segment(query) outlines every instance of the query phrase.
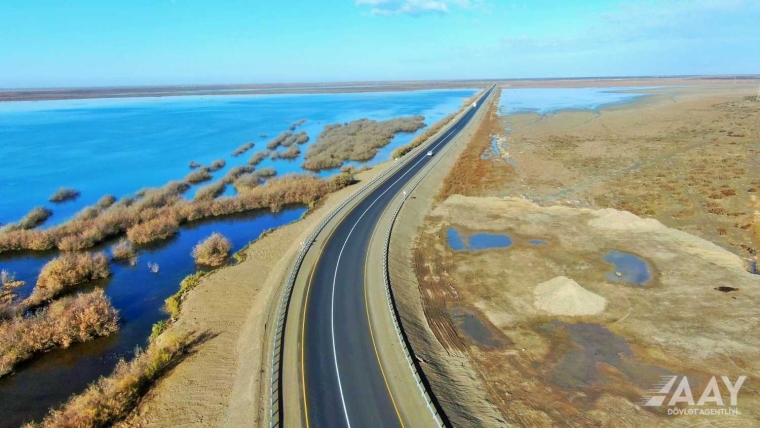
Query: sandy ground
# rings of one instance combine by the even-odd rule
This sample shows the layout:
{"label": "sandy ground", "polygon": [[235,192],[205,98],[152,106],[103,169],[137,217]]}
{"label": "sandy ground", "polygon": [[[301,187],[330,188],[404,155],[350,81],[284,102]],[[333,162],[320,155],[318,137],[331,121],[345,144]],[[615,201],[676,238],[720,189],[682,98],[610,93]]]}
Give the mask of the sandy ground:
{"label": "sandy ground", "polygon": [[[480,415],[468,421],[475,425],[540,425],[629,426],[714,424],[756,425],[759,421],[757,385],[760,368],[754,360],[759,351],[755,333],[760,317],[757,308],[760,277],[750,274],[760,246],[760,204],[756,196],[760,183],[760,104],[755,102],[757,85],[711,85],[653,90],[653,95],[638,102],[590,112],[564,112],[542,116],[531,113],[487,118],[440,187],[437,208],[427,217],[407,268],[416,271],[417,295],[428,326],[415,331],[430,350],[442,345],[446,352],[430,353],[430,367],[457,387],[437,386],[443,402],[460,401],[446,410]],[[689,375],[698,393],[712,375],[750,376],[741,394],[740,416],[732,419],[677,419],[640,406],[641,397],[663,375]],[[448,245],[449,226],[454,226],[466,242],[479,233],[507,234],[512,240],[511,247],[481,251],[453,251]],[[605,259],[613,250],[637,257],[648,266],[650,280],[643,286],[627,283],[627,275]],[[455,390],[486,391],[487,398],[462,396]],[[478,196],[467,200],[455,195]]]}
{"label": "sandy ground", "polygon": [[386,168],[387,163],[356,175],[358,183],[331,195],[301,220],[277,229],[251,244],[246,251],[246,260],[236,265],[219,269],[204,279],[183,301],[181,317],[171,329],[193,335],[205,334],[208,338],[186,359],[161,380],[142,401],[138,408],[122,426],[161,427],[172,426],[217,427],[268,426],[269,375],[266,369],[267,329],[271,323],[273,303],[279,302],[281,287],[302,242],[308,237],[324,216],[367,181]]}

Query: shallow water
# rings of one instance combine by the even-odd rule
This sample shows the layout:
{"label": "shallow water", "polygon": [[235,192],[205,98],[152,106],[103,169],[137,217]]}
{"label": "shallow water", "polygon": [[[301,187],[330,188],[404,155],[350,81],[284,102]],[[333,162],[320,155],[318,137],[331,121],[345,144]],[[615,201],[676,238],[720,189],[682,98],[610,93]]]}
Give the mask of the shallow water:
{"label": "shallow water", "polygon": [[596,110],[603,106],[630,102],[646,94],[629,92],[628,91],[639,91],[653,88],[631,87],[612,87],[608,88],[525,88],[503,89],[500,96],[499,109],[502,114],[510,114],[522,112],[533,112],[543,115],[563,110]]}
{"label": "shallow water", "polygon": [[467,250],[468,251],[474,251],[498,248],[506,248],[512,246],[512,240],[507,234],[482,233],[478,233],[462,237],[460,233],[456,228],[450,227],[447,231],[447,235],[449,246],[455,251]]}
{"label": "shallow water", "polygon": [[[16,367],[17,374],[0,379],[0,427],[15,427],[32,418],[38,418],[45,414],[50,406],[63,402],[72,394],[82,390],[91,382],[100,376],[109,374],[119,358],[130,358],[136,346],[145,346],[153,324],[167,317],[163,310],[163,301],[176,292],[182,279],[198,270],[190,254],[193,246],[213,232],[220,232],[233,242],[233,251],[239,250],[267,229],[297,220],[307,208],[291,208],[275,214],[241,215],[194,223],[182,228],[179,234],[164,242],[141,248],[136,266],[119,263],[111,263],[112,276],[107,279],[91,282],[75,289],[74,291],[88,291],[97,286],[102,287],[120,313],[121,318],[120,331],[113,335],[82,344],[76,344],[67,349],[60,349],[38,356]],[[20,292],[27,294],[34,286],[36,275],[44,264],[57,254],[50,252],[44,254],[26,254],[20,257],[0,259],[0,266],[18,273],[17,277],[28,282]],[[155,275],[148,270],[147,262],[157,263],[160,271]]]}
{"label": "shallow water", "polygon": [[547,242],[542,240],[537,239],[533,239],[529,241],[529,244],[537,246],[543,245],[547,245]]}
{"label": "shallow water", "polygon": [[[54,213],[46,225],[60,223],[85,206],[90,205],[107,193],[120,197],[147,186],[160,186],[171,180],[181,179],[189,172],[188,163],[192,160],[205,164],[220,158],[226,159],[228,166],[213,175],[221,178],[232,166],[245,164],[252,153],[265,148],[265,143],[301,118],[309,120],[296,131],[306,131],[311,140],[302,147],[302,155],[296,160],[264,160],[257,169],[273,166],[280,175],[299,171],[306,148],[313,143],[325,125],[365,118],[383,120],[398,116],[423,114],[428,125],[455,111],[475,89],[341,94],[291,95],[196,96],[19,102],[0,103],[0,159],[5,159],[0,174],[0,224],[16,221],[36,205],[50,206]],[[83,192],[77,201],[53,205],[46,200],[61,186],[73,187]],[[388,160],[394,148],[411,140],[415,134],[400,134],[373,159],[372,163]],[[231,151],[249,141],[254,141],[255,148],[238,157],[231,157]]]}
{"label": "shallow water", "polygon": [[457,326],[470,340],[482,346],[489,347],[497,347],[503,344],[500,340],[498,340],[486,325],[474,314],[463,308],[455,307],[449,310],[449,312]]}
{"label": "shallow water", "polygon": [[[43,227],[61,223],[85,206],[90,205],[104,195],[126,196],[146,186],[160,186],[171,180],[181,180],[189,171],[189,160],[207,164],[222,157],[228,166],[213,174],[216,180],[236,165],[246,164],[251,154],[266,147],[265,143],[301,118],[309,120],[295,131],[307,131],[311,140],[301,147],[303,154],[325,125],[363,118],[382,120],[403,115],[424,114],[428,125],[453,112],[476,90],[457,90],[309,95],[201,96],[0,103],[0,157],[6,160],[0,171],[0,222],[5,223],[17,220],[36,204],[50,207],[55,214]],[[194,244],[216,231],[232,240],[235,252],[264,231],[294,221],[306,211],[303,207],[292,207],[276,214],[265,212],[214,219],[188,224],[172,239],[141,249],[137,265],[112,264],[112,277],[81,286],[77,292],[102,286],[122,317],[121,330],[115,335],[44,354],[16,367],[17,374],[0,379],[0,427],[17,426],[26,420],[42,418],[49,407],[57,405],[102,375],[109,374],[120,357],[130,358],[136,345],[145,346],[152,324],[167,317],[162,309],[164,300],[178,290],[181,279],[197,270],[189,254]],[[23,296],[31,292],[41,267],[57,254],[53,252],[0,255],[0,269],[7,269],[28,283],[19,291]],[[60,186],[74,187],[83,193],[78,200],[62,204],[49,204],[46,199]],[[265,160],[256,168],[274,167],[280,175],[300,171],[303,155],[296,160]],[[400,134],[369,163],[388,160],[393,149],[411,140],[416,134]],[[230,152],[248,141],[255,141],[255,147],[236,159]],[[148,271],[147,262],[159,264],[158,275]],[[234,195],[234,189],[228,185],[224,195]],[[185,196],[192,197],[199,186],[194,186]],[[335,170],[319,173],[323,176],[334,174]],[[111,242],[96,248],[105,250]]]}
{"label": "shallow water", "polygon": [[[637,285],[643,285],[651,279],[650,271],[647,262],[635,255],[616,251],[610,251],[604,259],[607,262],[615,265],[615,270],[607,274],[606,278],[610,281],[617,283],[624,282]],[[616,272],[622,273],[620,277],[616,276]]]}

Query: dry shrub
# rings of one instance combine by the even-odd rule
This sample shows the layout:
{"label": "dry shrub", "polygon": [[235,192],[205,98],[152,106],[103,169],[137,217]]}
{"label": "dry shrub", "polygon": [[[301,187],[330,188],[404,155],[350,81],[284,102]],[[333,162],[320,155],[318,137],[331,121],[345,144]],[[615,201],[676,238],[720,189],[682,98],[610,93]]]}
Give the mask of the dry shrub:
{"label": "dry shrub", "polygon": [[80,192],[75,189],[62,187],[57,190],[50,198],[49,201],[59,203],[64,202],[75,199],[80,196]]}
{"label": "dry shrub", "polygon": [[34,208],[16,223],[9,224],[2,228],[0,231],[4,232],[8,232],[20,230],[27,230],[35,228],[46,221],[53,214],[52,211],[44,207],[38,207],[40,206]]}
{"label": "dry shrub", "polygon": [[117,260],[128,261],[133,265],[136,260],[137,253],[131,243],[126,239],[122,239],[111,247],[111,251],[113,260]]}
{"label": "dry shrub", "polygon": [[198,163],[192,160],[189,163],[189,168],[192,169],[196,169],[202,166]]}
{"label": "dry shrub", "polygon": [[292,124],[291,125],[289,129],[292,131],[293,131],[303,124],[308,120],[304,118],[297,121]]}
{"label": "dry shrub", "polygon": [[171,237],[179,231],[179,224],[177,220],[170,216],[166,215],[161,217],[155,218],[143,223],[138,224],[128,229],[126,233],[128,238],[132,243],[139,244],[145,244],[159,240],[165,239]]}
{"label": "dry shrub", "polygon": [[188,183],[194,183],[192,184],[199,183],[205,181],[211,180],[212,178],[211,174],[210,174],[208,169],[204,168],[192,172],[185,177],[184,181]]}
{"label": "dry shrub", "polygon": [[268,156],[269,152],[268,150],[265,150],[254,153],[248,161],[249,165],[255,166],[262,162]]}
{"label": "dry shrub", "polygon": [[303,165],[305,169],[314,170],[338,168],[347,160],[360,161],[366,161],[373,158],[377,153],[378,149],[388,144],[397,133],[404,132],[414,132],[425,126],[423,116],[396,118],[384,121],[378,121],[363,119],[344,124],[327,125],[319,135],[316,142],[308,148]]}
{"label": "dry shrub", "polygon": [[276,137],[268,142],[266,146],[268,150],[275,150],[281,145],[290,137],[294,134],[291,132],[286,131],[281,133]]}
{"label": "dry shrub", "polygon": [[203,277],[209,273],[207,272],[201,271],[193,274],[189,275],[182,280],[180,284],[180,290],[176,293],[165,300],[165,309],[172,319],[177,319],[180,314],[181,303],[185,294],[197,286]]}
{"label": "dry shrub", "polygon": [[288,149],[282,152],[273,152],[271,156],[271,160],[284,159],[290,159],[288,160],[296,159],[301,154],[301,150],[296,146],[289,146]]}
{"label": "dry shrub", "polygon": [[217,159],[211,163],[208,169],[208,170],[212,172],[217,171],[225,167],[226,165],[226,161],[222,159]]}
{"label": "dry shrub", "polygon": [[209,200],[214,199],[224,193],[227,184],[222,181],[218,181],[220,182],[213,183],[203,187],[199,188],[195,195],[194,200]]}
{"label": "dry shrub", "polygon": [[0,376],[10,373],[15,364],[30,358],[35,354],[59,347],[65,348],[74,343],[83,342],[118,331],[118,313],[102,290],[98,289],[89,293],[66,297],[53,302],[47,307],[39,310],[31,316],[18,316],[0,325]]}
{"label": "dry shrub", "polygon": [[92,384],[82,393],[73,397],[59,409],[52,411],[38,426],[49,428],[70,428],[111,426],[127,417],[137,404],[141,396],[147,392],[153,383],[167,371],[179,362],[190,344],[189,337],[165,334],[158,340],[153,341],[145,351],[138,350],[130,362],[121,360],[109,376],[101,378]]}
{"label": "dry shrub", "polygon": [[231,242],[227,238],[220,234],[215,232],[210,236],[196,245],[192,251],[192,255],[197,264],[212,266],[221,266],[227,259],[232,246]]}
{"label": "dry shrub", "polygon": [[721,192],[724,196],[732,196],[736,195],[736,191],[733,189],[728,188],[726,189],[722,189]]}
{"label": "dry shrub", "polygon": [[283,141],[282,139],[281,145],[285,147],[289,147],[295,144],[303,144],[309,141],[309,138],[305,131],[302,131],[301,133],[288,135]]}
{"label": "dry shrub", "polygon": [[104,253],[65,253],[43,265],[35,287],[32,293],[26,301],[27,307],[35,306],[62,293],[68,288],[86,282],[107,277],[111,274],[107,258]]}
{"label": "dry shrub", "polygon": [[234,182],[237,178],[244,174],[253,172],[254,168],[250,166],[240,165],[242,166],[237,166],[229,170],[228,172],[222,180],[225,183],[230,184]]}
{"label": "dry shrub", "polygon": [[254,143],[253,142],[249,142],[242,145],[236,149],[232,152],[232,156],[236,157],[244,153],[254,147]]}
{"label": "dry shrub", "polygon": [[238,193],[241,193],[251,189],[257,187],[261,184],[261,180],[258,174],[254,173],[248,173],[250,174],[245,174],[236,179],[233,185],[235,189]]}
{"label": "dry shrub", "polygon": [[672,215],[672,217],[677,219],[689,217],[693,216],[696,214],[694,210],[689,209],[687,210],[682,210]]}
{"label": "dry shrub", "polygon": [[25,284],[25,282],[16,279],[15,275],[4,269],[0,273],[0,323],[4,320],[11,317],[15,313],[17,295],[16,290]]}

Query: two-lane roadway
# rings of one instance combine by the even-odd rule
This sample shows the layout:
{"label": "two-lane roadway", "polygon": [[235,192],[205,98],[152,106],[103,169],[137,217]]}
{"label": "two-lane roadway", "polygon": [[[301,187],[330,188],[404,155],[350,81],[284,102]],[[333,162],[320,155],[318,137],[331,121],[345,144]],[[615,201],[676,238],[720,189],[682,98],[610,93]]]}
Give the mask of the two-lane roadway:
{"label": "two-lane roadway", "polygon": [[431,149],[435,156],[472,118],[493,89],[489,89],[478,101],[477,107],[471,108],[453,126],[388,177],[357,204],[345,217],[326,240],[308,282],[301,328],[301,373],[304,416],[307,427],[394,427],[405,426],[398,408],[399,403],[395,402],[380,362],[370,322],[365,285],[365,268],[368,263],[382,263],[382,260],[367,260],[369,242],[380,218],[387,206],[432,157],[426,155]]}

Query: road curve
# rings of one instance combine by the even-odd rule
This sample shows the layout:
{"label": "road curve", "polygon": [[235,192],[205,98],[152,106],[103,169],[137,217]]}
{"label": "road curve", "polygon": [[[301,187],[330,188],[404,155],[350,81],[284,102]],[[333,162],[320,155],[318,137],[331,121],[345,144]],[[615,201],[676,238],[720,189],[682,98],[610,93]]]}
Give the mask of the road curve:
{"label": "road curve", "polygon": [[307,427],[403,427],[404,424],[388,385],[376,353],[369,321],[364,285],[366,263],[382,263],[382,260],[367,260],[368,246],[374,230],[385,208],[431,158],[426,154],[429,149],[436,153],[464,128],[491,93],[492,87],[480,99],[476,108],[472,108],[444,133],[388,177],[358,203],[336,227],[327,239],[310,276],[307,287],[301,335],[301,367],[304,419]]}

